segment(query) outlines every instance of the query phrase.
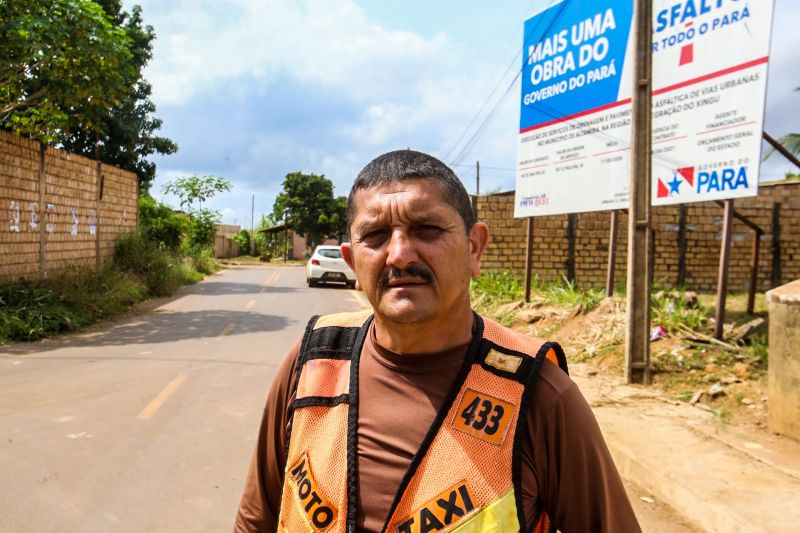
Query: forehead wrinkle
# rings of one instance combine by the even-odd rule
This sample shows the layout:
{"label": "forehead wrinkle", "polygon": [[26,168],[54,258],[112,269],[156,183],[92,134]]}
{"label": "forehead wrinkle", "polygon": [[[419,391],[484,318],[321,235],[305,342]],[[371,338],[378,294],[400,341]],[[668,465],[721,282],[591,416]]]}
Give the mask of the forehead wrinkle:
{"label": "forehead wrinkle", "polygon": [[371,226],[384,225],[391,226],[399,224],[403,224],[408,225],[430,223],[449,226],[453,225],[453,221],[448,221],[438,206],[431,209],[419,208],[413,204],[418,202],[398,202],[392,201],[388,203],[388,213],[385,207],[386,204],[368,209],[356,218],[362,219],[357,223],[356,228],[363,231],[363,229]]}

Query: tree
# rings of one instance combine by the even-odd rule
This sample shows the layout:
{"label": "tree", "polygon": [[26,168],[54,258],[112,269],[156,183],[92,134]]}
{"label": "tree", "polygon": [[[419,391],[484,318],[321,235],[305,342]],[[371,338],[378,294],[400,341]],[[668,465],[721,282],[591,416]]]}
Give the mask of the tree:
{"label": "tree", "polygon": [[250,255],[251,247],[251,236],[249,231],[245,229],[241,229],[238,233],[231,235],[231,240],[239,246],[240,254],[243,255]]}
{"label": "tree", "polygon": [[57,141],[72,129],[81,129],[96,135],[104,130],[103,120],[110,109],[120,104],[131,91],[130,81],[134,78],[133,54],[130,49],[131,39],[123,29],[113,26],[101,7],[89,0],[4,0],[0,4],[0,96],[0,123],[5,129],[47,142]]}
{"label": "tree", "polygon": [[[152,87],[143,76],[142,71],[152,57],[152,45],[155,35],[152,26],[144,26],[140,6],[134,6],[129,13],[122,10],[120,0],[95,0],[104,10],[115,28],[123,30],[130,40],[131,64],[133,68],[129,85],[132,89],[116,106],[110,109],[102,121],[103,141],[100,156],[101,161],[137,173],[141,190],[147,191],[155,178],[156,165],[147,158],[154,153],[165,155],[175,153],[179,147],[171,140],[155,134],[162,126],[161,120],[153,116],[157,108],[150,99]],[[65,149],[90,157],[95,157],[94,149],[97,138],[93,133],[84,129],[74,129],[61,141]]]}
{"label": "tree", "polygon": [[329,229],[328,232],[328,236],[336,237],[341,243],[348,234],[347,219],[346,210],[347,212],[347,197],[339,196],[334,199],[332,214],[328,218]]}
{"label": "tree", "polygon": [[217,211],[202,208],[202,203],[216,195],[217,193],[231,190],[232,185],[226,178],[215,176],[200,176],[194,175],[189,177],[182,177],[165,184],[161,190],[166,194],[173,194],[179,197],[181,209],[187,209],[191,219],[188,235],[189,245],[193,247],[205,247],[212,246],[215,232],[215,225],[220,222],[221,216]]}
{"label": "tree", "polygon": [[[226,178],[211,175],[205,176],[194,175],[189,177],[182,177],[167,183],[162,188],[162,192],[166,194],[172,194],[179,197],[181,209],[187,208],[191,211],[201,209],[203,202],[211,198],[220,192],[231,191],[232,185]],[[198,204],[197,208],[193,208],[196,201]]]}
{"label": "tree", "polygon": [[285,220],[298,233],[305,235],[307,244],[311,247],[322,242],[326,236],[343,234],[342,227],[346,226],[345,216],[346,206],[346,198],[333,199],[333,183],[322,175],[306,174],[295,172],[286,175],[283,184],[283,190],[276,198],[273,208],[273,216],[275,220]]}
{"label": "tree", "polygon": [[189,220],[186,215],[178,214],[165,204],[157,201],[147,193],[139,195],[139,224],[141,229],[150,240],[167,249],[174,252],[179,249],[183,236],[189,229]]}

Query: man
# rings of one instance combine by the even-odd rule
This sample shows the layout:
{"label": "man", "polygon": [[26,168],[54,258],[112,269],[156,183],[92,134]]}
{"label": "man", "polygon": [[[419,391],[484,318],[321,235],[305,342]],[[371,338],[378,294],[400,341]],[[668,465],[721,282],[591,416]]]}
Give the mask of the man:
{"label": "man", "polygon": [[486,224],[474,221],[469,198],[459,179],[446,165],[426,154],[405,150],[386,153],[369,163],[356,178],[348,200],[348,220],[352,242],[341,245],[344,259],[352,268],[373,312],[315,317],[279,369],[270,390],[258,441],[235,524],[235,531],[385,531],[408,533],[451,530],[465,525],[465,531],[639,531],[639,527],[591,410],[566,372],[546,359],[565,361],[559,346],[528,338],[472,313],[469,297],[469,281],[480,274],[480,260],[489,238]]}

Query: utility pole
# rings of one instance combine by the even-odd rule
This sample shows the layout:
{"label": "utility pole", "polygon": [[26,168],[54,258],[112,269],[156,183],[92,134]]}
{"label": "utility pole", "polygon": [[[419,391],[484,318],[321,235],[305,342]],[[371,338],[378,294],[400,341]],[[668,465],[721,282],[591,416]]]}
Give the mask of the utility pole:
{"label": "utility pole", "polygon": [[476,187],[475,200],[473,208],[473,214],[476,221],[478,217],[478,206],[480,191],[480,162],[476,160]]}
{"label": "utility pole", "polygon": [[480,162],[476,160],[476,196],[480,196]]}
{"label": "utility pole", "polygon": [[250,240],[251,248],[250,252],[251,256],[255,255],[255,245],[254,222],[254,195],[253,193],[251,204],[251,225]]}
{"label": "utility pole", "polygon": [[628,247],[627,284],[627,316],[625,361],[626,365],[626,379],[628,383],[650,384],[650,351],[649,338],[650,316],[650,297],[648,252],[650,247],[651,161],[651,146],[652,46],[652,0],[635,0],[635,24],[634,83],[632,95],[632,127]]}

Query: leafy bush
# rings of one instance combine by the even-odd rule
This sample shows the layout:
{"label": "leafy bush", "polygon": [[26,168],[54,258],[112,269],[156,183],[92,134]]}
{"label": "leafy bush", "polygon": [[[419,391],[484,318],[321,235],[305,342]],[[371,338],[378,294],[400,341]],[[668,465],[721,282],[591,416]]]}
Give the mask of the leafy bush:
{"label": "leafy bush", "polygon": [[120,270],[140,276],[146,284],[149,294],[156,296],[165,296],[171,294],[184,283],[186,279],[180,268],[178,259],[173,255],[159,248],[158,244],[146,238],[147,237],[140,232],[121,236],[117,239],[114,249],[114,263]]}
{"label": "leafy bush", "polygon": [[180,278],[183,284],[193,284],[202,280],[205,274],[212,273],[210,272],[205,272],[200,269],[194,259],[189,257],[183,257],[177,265],[180,273]]}
{"label": "leafy bush", "polygon": [[210,274],[215,272],[220,268],[218,268],[213,256],[213,250],[209,247],[196,247],[192,248],[185,248],[183,254],[188,266],[189,266],[197,272],[195,273]]}
{"label": "leafy bush", "polygon": [[241,229],[238,233],[231,236],[231,240],[239,246],[241,256],[242,255],[249,255],[251,248],[251,241],[250,232],[245,229]]}
{"label": "leafy bush", "polygon": [[206,209],[200,209],[192,212],[187,238],[188,245],[192,247],[212,247],[214,243],[214,238],[216,231],[216,225],[220,222],[221,218],[218,212]]}
{"label": "leafy bush", "polygon": [[144,194],[139,199],[140,227],[145,236],[150,240],[160,244],[173,252],[178,250],[184,234],[188,231],[189,221],[187,216],[175,212],[168,206],[157,201],[148,195]]}

